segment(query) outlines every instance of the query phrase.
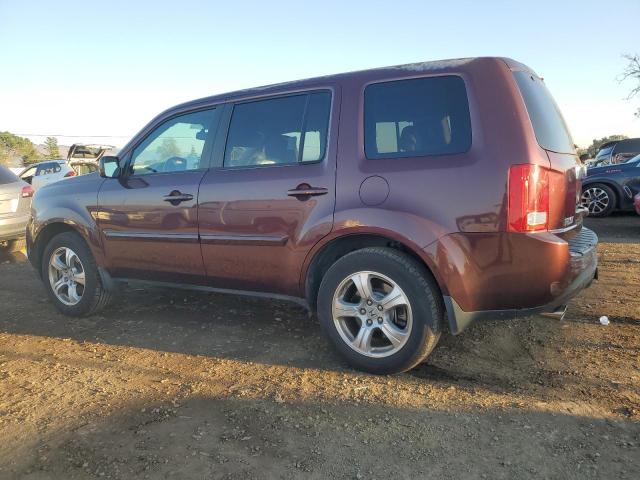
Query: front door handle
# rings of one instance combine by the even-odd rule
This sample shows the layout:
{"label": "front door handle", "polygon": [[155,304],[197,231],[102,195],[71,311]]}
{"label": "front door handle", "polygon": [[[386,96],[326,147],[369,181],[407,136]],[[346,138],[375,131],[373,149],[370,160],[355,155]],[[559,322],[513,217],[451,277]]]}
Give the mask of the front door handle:
{"label": "front door handle", "polygon": [[189,194],[183,194],[177,190],[173,190],[170,194],[163,197],[163,200],[169,202],[175,206],[184,201],[188,201],[193,200],[193,195]]}
{"label": "front door handle", "polygon": [[308,184],[304,183],[299,185],[294,189],[288,190],[287,195],[295,197],[299,199],[303,199],[306,197],[324,195],[328,193],[328,189],[321,187],[313,187]]}

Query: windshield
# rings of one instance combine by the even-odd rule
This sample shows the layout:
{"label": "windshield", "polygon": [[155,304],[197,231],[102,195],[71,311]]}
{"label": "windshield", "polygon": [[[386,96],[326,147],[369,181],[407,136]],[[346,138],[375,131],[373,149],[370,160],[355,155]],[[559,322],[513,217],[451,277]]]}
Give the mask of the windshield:
{"label": "windshield", "polygon": [[596,159],[599,159],[598,158],[608,154],[612,151],[614,146],[612,145],[613,146],[606,147],[599,150],[596,156]]}

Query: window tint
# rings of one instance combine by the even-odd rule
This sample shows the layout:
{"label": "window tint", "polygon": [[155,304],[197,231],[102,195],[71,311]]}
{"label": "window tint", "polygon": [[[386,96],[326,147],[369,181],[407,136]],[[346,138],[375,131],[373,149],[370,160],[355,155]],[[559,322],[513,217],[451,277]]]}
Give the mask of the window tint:
{"label": "window tint", "polygon": [[17,176],[12,172],[8,169],[1,165],[0,166],[0,185],[5,184],[13,183],[18,181],[19,180]]}
{"label": "window tint", "polygon": [[194,170],[204,167],[202,157],[205,142],[209,134],[215,127],[214,123],[217,119],[217,109],[211,109],[187,114],[168,120],[151,133],[133,152],[129,169],[133,175],[139,175]]}
{"label": "window tint", "polygon": [[516,71],[514,75],[523,98],[532,124],[538,144],[545,149],[562,153],[572,153],[576,150],[563,118],[554,100],[542,80],[525,71]]}
{"label": "window tint", "polygon": [[368,158],[389,158],[462,153],[467,151],[471,144],[471,126],[467,96],[463,80],[456,76],[435,77],[379,83],[368,86],[365,91],[365,151]]}
{"label": "window tint", "polygon": [[324,157],[326,146],[331,96],[329,92],[316,92],[316,93],[297,95],[239,104],[234,107],[225,151],[224,166],[231,167],[290,164],[319,161]]}

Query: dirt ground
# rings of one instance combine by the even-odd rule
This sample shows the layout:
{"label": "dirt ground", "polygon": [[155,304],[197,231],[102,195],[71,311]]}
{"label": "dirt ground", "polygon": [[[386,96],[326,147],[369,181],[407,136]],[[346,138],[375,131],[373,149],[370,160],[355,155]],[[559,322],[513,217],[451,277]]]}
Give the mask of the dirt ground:
{"label": "dirt ground", "polygon": [[[564,322],[545,318],[477,324],[459,337],[445,336],[426,364],[406,374],[381,378],[349,370],[330,350],[317,325],[299,306],[264,300],[193,292],[128,288],[113,307],[97,316],[74,320],[58,315],[22,254],[0,257],[0,479],[142,478],[161,479],[339,478],[516,479],[640,478],[640,217],[620,214],[605,220],[591,219],[587,223],[600,234],[600,280],[571,303]],[[611,323],[603,327],[597,319],[606,314]]]}

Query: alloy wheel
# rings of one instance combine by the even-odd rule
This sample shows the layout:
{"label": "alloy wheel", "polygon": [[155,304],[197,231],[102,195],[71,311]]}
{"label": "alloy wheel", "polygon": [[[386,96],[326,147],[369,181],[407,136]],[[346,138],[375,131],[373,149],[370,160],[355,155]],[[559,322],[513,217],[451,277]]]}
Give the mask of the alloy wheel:
{"label": "alloy wheel", "polygon": [[70,306],[76,305],[81,301],[85,287],[85,271],[81,261],[77,254],[69,248],[65,247],[60,247],[55,250],[50,257],[49,264],[48,273],[50,285],[54,294],[59,301],[65,305]]}
{"label": "alloy wheel", "polygon": [[361,271],[351,275],[340,283],[334,294],[332,306],[332,314],[334,325],[343,341],[357,352],[365,356],[378,358],[390,356],[398,352],[407,342],[411,333],[413,321],[410,303],[406,294],[395,282],[385,275],[371,271]]}
{"label": "alloy wheel", "polygon": [[581,198],[581,206],[589,209],[589,213],[596,214],[600,213],[606,210],[611,200],[606,191],[598,187],[591,187],[583,191]]}

